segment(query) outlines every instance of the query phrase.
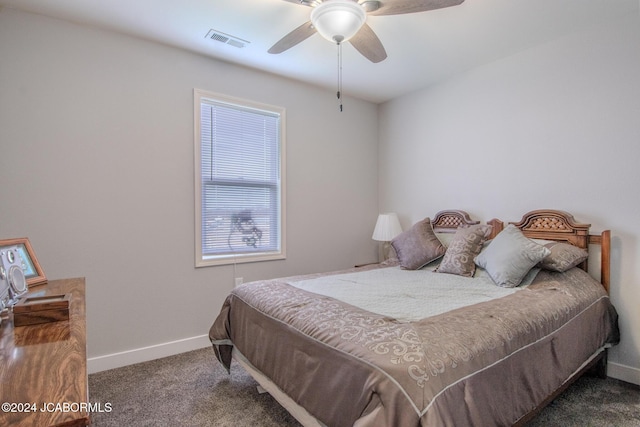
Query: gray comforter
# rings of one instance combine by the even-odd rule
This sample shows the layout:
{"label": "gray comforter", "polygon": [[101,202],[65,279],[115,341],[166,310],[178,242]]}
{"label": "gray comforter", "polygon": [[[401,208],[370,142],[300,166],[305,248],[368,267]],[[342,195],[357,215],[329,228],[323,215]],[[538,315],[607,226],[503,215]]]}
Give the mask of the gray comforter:
{"label": "gray comforter", "polygon": [[355,307],[341,301],[293,287],[284,279],[256,282],[237,287],[229,296],[210,330],[210,338],[219,361],[230,368],[232,347],[236,346],[252,365],[267,376],[283,391],[327,426],[510,426],[536,407],[592,358],[619,339],[616,312],[602,286],[582,270],[575,268],[563,273],[541,271],[529,287],[511,295],[461,308],[413,322],[404,322]]}

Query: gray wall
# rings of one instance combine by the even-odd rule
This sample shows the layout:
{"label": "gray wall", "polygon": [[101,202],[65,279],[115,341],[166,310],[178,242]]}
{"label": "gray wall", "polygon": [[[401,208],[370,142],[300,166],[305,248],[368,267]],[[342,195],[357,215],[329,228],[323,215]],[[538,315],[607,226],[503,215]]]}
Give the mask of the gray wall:
{"label": "gray wall", "polygon": [[611,297],[620,314],[622,342],[610,352],[610,374],[640,384],[640,264],[638,260],[640,233],[638,185],[640,181],[640,44],[640,18],[632,17],[538,46],[459,75],[437,85],[389,102],[380,107],[380,209],[397,211],[404,227],[441,209],[456,208],[468,210],[476,219],[485,221],[496,217],[505,221],[517,221],[529,210],[548,208],[570,211],[578,221],[592,223],[592,233],[611,228],[613,253]]}
{"label": "gray wall", "polygon": [[[102,360],[99,369],[164,354],[162,350],[145,352],[146,347],[165,346],[168,353],[207,343],[206,333],[237,276],[244,281],[344,268],[377,259],[377,245],[370,238],[377,216],[377,105],[348,98],[344,113],[339,113],[333,92],[232,65],[162,45],[5,8],[0,11],[0,195],[0,238],[28,237],[49,279],[83,276],[87,279],[88,357]],[[194,268],[194,193],[193,88],[199,88],[287,108],[287,260],[204,268]]]}

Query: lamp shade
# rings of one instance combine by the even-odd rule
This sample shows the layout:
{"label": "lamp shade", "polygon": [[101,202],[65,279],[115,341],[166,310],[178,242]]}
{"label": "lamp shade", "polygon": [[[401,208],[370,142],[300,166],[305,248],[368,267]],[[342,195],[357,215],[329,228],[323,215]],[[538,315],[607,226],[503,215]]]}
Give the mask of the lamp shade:
{"label": "lamp shade", "polygon": [[352,0],[325,0],[313,9],[311,13],[311,21],[316,30],[326,39],[333,42],[338,43],[348,40],[358,32],[366,20],[366,13],[362,6]]}
{"label": "lamp shade", "polygon": [[382,241],[386,242],[390,241],[402,232],[402,229],[398,218],[396,213],[384,213],[379,215],[377,221],[372,237],[373,240]]}

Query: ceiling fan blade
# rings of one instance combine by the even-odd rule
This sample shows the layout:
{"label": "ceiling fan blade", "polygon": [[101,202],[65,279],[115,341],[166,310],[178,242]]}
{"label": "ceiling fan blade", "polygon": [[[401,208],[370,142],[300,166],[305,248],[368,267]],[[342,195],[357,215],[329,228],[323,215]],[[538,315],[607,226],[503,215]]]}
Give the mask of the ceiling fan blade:
{"label": "ceiling fan blade", "polygon": [[458,5],[464,2],[464,0],[381,0],[379,9],[369,12],[369,15],[394,15],[421,12],[439,9]]}
{"label": "ceiling fan blade", "polygon": [[313,0],[283,0],[292,3],[293,3],[306,6],[312,6],[313,4]]}
{"label": "ceiling fan blade", "polygon": [[349,41],[361,54],[374,63],[380,62],[387,58],[387,54],[381,42],[372,29],[365,23],[355,36],[352,37]]}
{"label": "ceiling fan blade", "polygon": [[313,27],[310,21],[303,24],[289,33],[272,46],[268,51],[268,53],[275,54],[279,54],[303,41],[312,35],[316,33],[316,29]]}

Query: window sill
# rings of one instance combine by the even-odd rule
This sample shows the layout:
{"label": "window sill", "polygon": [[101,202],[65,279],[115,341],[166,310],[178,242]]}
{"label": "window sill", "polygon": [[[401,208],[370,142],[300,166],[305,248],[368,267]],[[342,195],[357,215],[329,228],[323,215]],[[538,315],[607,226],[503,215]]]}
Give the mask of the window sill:
{"label": "window sill", "polygon": [[281,260],[286,259],[286,254],[282,253],[264,253],[260,254],[245,254],[197,257],[195,268],[222,265],[230,265],[242,263],[247,263],[268,261]]}

